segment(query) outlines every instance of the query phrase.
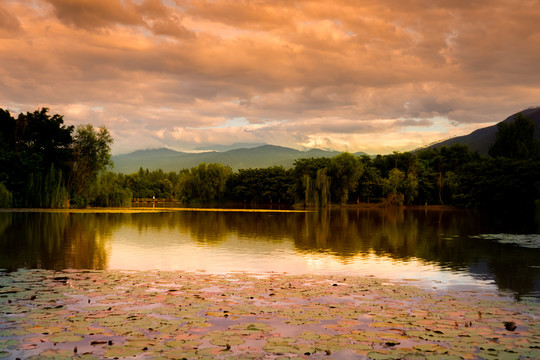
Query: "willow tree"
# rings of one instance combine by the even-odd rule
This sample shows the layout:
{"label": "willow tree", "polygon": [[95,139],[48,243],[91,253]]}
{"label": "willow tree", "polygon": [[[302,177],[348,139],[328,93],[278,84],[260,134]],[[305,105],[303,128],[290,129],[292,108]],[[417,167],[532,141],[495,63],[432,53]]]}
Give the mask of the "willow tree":
{"label": "willow tree", "polygon": [[90,124],[81,125],[76,128],[72,148],[73,159],[68,184],[68,188],[72,197],[76,205],[84,197],[84,193],[97,178],[99,174],[112,165],[111,156],[111,145],[113,140],[108,130],[104,127],[95,128]]}
{"label": "willow tree", "polygon": [[29,207],[50,208],[60,208],[65,207],[68,203],[68,193],[66,189],[62,171],[55,169],[54,164],[51,164],[49,171],[46,173],[30,173],[26,186],[25,206]]}
{"label": "willow tree", "polygon": [[330,171],[332,180],[332,185],[335,186],[335,190],[339,195],[341,205],[345,205],[348,199],[349,191],[354,190],[362,173],[362,165],[360,162],[358,157],[347,152],[344,152],[332,158],[331,161]]}
{"label": "willow tree", "polygon": [[181,172],[179,182],[178,180],[176,191],[178,199],[183,202],[189,202],[193,200],[197,200],[208,203],[215,199],[219,199],[223,196],[227,179],[233,170],[228,166],[224,166],[220,164],[212,163],[210,164],[202,163],[188,171],[184,170]]}

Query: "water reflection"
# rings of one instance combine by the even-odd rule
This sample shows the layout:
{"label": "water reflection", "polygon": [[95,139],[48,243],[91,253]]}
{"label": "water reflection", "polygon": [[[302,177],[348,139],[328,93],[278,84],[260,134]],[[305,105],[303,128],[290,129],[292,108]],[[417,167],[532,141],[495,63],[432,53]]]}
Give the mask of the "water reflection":
{"label": "water reflection", "polygon": [[68,268],[79,269],[105,269],[107,264],[107,254],[104,239],[110,236],[111,221],[118,223],[119,219],[111,218],[102,213],[89,217],[83,214],[55,213],[0,213],[0,267],[9,270],[15,270],[19,268],[38,268],[59,270]]}
{"label": "water reflection", "polygon": [[534,222],[499,221],[483,214],[461,211],[439,211],[390,209],[356,210],[328,210],[311,213],[237,212],[193,211],[149,213],[34,213],[0,212],[0,267],[11,270],[19,268],[76,269],[168,269],[220,271],[281,271],[291,273],[317,272],[362,275],[371,274],[398,279],[413,276],[457,284],[478,284],[495,282],[500,289],[510,290],[519,296],[529,294],[540,298],[540,251],[469,236],[478,234],[535,232],[537,228]]}

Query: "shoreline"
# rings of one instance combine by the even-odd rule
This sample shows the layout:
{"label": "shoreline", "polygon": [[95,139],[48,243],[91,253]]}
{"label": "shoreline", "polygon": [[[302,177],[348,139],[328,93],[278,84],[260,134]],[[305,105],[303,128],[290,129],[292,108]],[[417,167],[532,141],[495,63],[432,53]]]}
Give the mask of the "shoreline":
{"label": "shoreline", "polygon": [[64,270],[24,270],[13,273],[0,273],[0,359],[25,358],[33,356],[93,358],[236,359],[338,359],[343,358],[366,359],[512,359],[540,357],[540,303],[519,302],[491,293],[468,291],[428,290],[409,285],[397,285],[372,277],[306,275],[272,273],[258,274],[235,272],[220,275],[177,271]]}
{"label": "shoreline", "polygon": [[304,208],[298,207],[291,207],[291,209],[251,208],[244,208],[194,207],[99,207],[77,208],[0,208],[0,212],[37,212],[60,213],[128,213],[151,212],[196,211],[209,212],[269,212],[292,213],[307,213],[322,210],[350,209],[351,210],[359,209],[364,210],[397,210],[401,209],[406,210],[446,211],[472,211],[476,209],[463,208],[447,205],[407,205],[399,206],[395,205],[385,206],[380,204],[360,203],[361,204],[333,205],[323,208],[308,207]]}

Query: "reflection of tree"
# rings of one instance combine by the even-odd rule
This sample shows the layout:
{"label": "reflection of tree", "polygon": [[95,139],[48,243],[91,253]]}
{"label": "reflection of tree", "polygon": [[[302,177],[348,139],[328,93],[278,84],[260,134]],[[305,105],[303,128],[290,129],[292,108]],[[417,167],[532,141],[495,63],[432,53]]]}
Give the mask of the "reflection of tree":
{"label": "reflection of tree", "polygon": [[13,270],[23,267],[27,268],[64,269],[72,268],[79,269],[104,269],[107,265],[106,241],[109,237],[111,229],[118,220],[104,214],[37,213],[0,213],[0,223],[9,223],[0,234],[0,267]]}
{"label": "reflection of tree", "polygon": [[178,221],[178,225],[180,229],[187,229],[192,239],[199,242],[209,244],[216,244],[232,236],[251,241],[280,241],[286,238],[290,238],[290,230],[293,226],[296,219],[301,219],[298,214],[290,213],[243,212],[217,212],[196,211],[192,212],[187,212],[177,213]]}
{"label": "reflection of tree", "polygon": [[509,289],[519,294],[540,290],[540,269],[535,268],[540,251],[482,239],[474,239],[466,236],[487,233],[533,233],[536,228],[520,227],[510,218],[498,219],[473,212],[390,209],[342,209],[332,210],[325,208],[320,211],[308,213],[192,211],[176,212],[119,214],[19,213],[0,212],[0,267],[14,270],[20,267],[58,269],[72,268],[85,269],[103,269],[107,267],[107,243],[115,229],[126,226],[150,233],[157,243],[178,235],[204,246],[219,246],[222,242],[231,238],[241,240],[241,244],[255,251],[259,243],[272,243],[274,248],[292,242],[299,253],[329,253],[345,263],[354,261],[355,255],[366,254],[390,257],[399,261],[415,259],[456,270],[466,270],[480,277],[495,280],[500,288]]}
{"label": "reflection of tree", "polygon": [[[415,258],[455,270],[467,270],[483,278],[493,278],[501,289],[509,289],[519,294],[530,293],[540,286],[540,271],[530,267],[536,266],[540,251],[495,242],[483,239],[471,239],[467,235],[486,233],[515,233],[526,232],[530,229],[515,226],[509,218],[504,222],[470,212],[456,211],[416,211],[395,208],[389,209],[326,211],[306,214],[304,225],[296,230],[295,245],[300,252],[331,253],[341,258],[343,262],[349,262],[352,257],[359,254],[373,254],[406,261]],[[494,222],[505,226],[494,226]]]}
{"label": "reflection of tree", "polygon": [[199,243],[212,244],[218,243],[226,239],[229,235],[231,231],[231,226],[230,221],[227,221],[227,214],[216,212],[188,212],[181,215],[179,226],[182,228],[187,228],[189,232],[190,237]]}

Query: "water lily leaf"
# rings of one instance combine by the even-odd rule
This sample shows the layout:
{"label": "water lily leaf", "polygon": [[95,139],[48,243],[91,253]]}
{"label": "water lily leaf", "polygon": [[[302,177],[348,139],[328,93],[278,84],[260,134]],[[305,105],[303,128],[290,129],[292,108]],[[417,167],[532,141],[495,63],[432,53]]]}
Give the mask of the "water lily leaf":
{"label": "water lily leaf", "polygon": [[6,349],[8,348],[16,345],[19,344],[19,341],[14,339],[9,339],[11,340],[0,340],[0,346],[2,349]]}
{"label": "water lily leaf", "polygon": [[6,329],[0,331],[0,337],[3,337],[20,336],[29,334],[26,330],[22,329]]}
{"label": "water lily leaf", "polygon": [[403,360],[426,360],[426,357],[422,354],[417,354],[409,353],[404,355]]}
{"label": "water lily leaf", "polygon": [[296,349],[292,346],[288,345],[268,344],[266,344],[263,348],[265,351],[273,354],[282,355],[292,353],[294,353]]}
{"label": "water lily leaf", "polygon": [[[373,279],[326,276],[292,276],[281,274],[250,275],[239,273],[219,275],[156,271],[144,272],[98,271],[87,272],[73,271],[62,273],[29,270],[23,274],[0,276],[0,282],[24,289],[10,305],[3,302],[0,318],[0,348],[4,352],[15,346],[21,353],[22,358],[31,358],[37,349],[29,350],[37,345],[50,357],[73,358],[75,345],[79,346],[79,356],[119,357],[211,359],[218,358],[279,358],[338,356],[345,354],[366,357],[417,359],[475,359],[480,357],[509,359],[524,358],[540,358],[538,304],[514,303],[510,299],[477,292],[426,291],[409,286],[398,286]],[[91,342],[103,342],[93,348],[97,354],[82,354],[83,345],[69,343],[66,333]],[[501,322],[509,320],[519,323],[519,331],[508,333]],[[50,338],[67,343],[70,351],[59,352]],[[52,280],[59,276],[67,276],[70,283]],[[34,293],[37,298],[29,300]]]}
{"label": "water lily leaf", "polygon": [[384,352],[386,353],[381,352],[371,351],[366,355],[370,358],[368,359],[379,360],[392,360],[401,359],[403,355],[404,354],[393,352]]}
{"label": "water lily leaf", "polygon": [[421,344],[419,345],[415,345],[413,348],[422,352],[434,352],[440,349],[442,349],[439,345],[433,344]]}
{"label": "water lily leaf", "polygon": [[165,345],[172,348],[193,348],[198,346],[202,343],[201,342],[197,340],[174,340],[170,341],[166,341]]}
{"label": "water lily leaf", "polygon": [[208,320],[204,317],[196,316],[191,316],[189,317],[184,317],[183,319],[186,323],[191,324],[195,324],[206,323],[207,321]]}
{"label": "water lily leaf", "polygon": [[101,358],[96,356],[95,356],[92,354],[83,354],[76,357],[78,358],[76,359],[81,360],[98,360]]}
{"label": "water lily leaf", "polygon": [[73,358],[73,351],[66,350],[60,349],[49,349],[40,353],[39,356],[41,358],[50,358],[56,360],[69,360]]}
{"label": "water lily leaf", "polygon": [[520,354],[506,351],[502,351],[497,354],[497,355],[500,360],[517,360],[521,358]]}
{"label": "water lily leaf", "polygon": [[320,339],[321,337],[321,335],[312,331],[305,331],[301,333],[303,334],[298,335],[298,339],[299,338],[307,340],[313,340]]}
{"label": "water lily leaf", "polygon": [[192,350],[170,350],[163,352],[163,356],[165,356],[165,358],[172,359],[200,359],[200,358],[197,354],[196,350],[190,349]]}
{"label": "water lily leaf", "polygon": [[222,337],[218,334],[216,334],[211,338],[210,343],[217,346],[230,346],[240,345],[246,342],[245,341],[241,336],[230,336]]}
{"label": "water lily leaf", "polygon": [[70,334],[58,334],[50,337],[49,336],[49,341],[56,343],[75,342],[83,340],[84,338],[83,336]]}
{"label": "water lily leaf", "polygon": [[457,355],[441,354],[427,354],[425,357],[426,360],[460,360],[464,359],[462,357]]}
{"label": "water lily leaf", "polygon": [[349,344],[345,347],[354,350],[358,352],[363,351],[368,351],[373,349],[374,348],[370,345],[366,344]]}
{"label": "water lily leaf", "polygon": [[137,349],[131,348],[123,346],[110,346],[112,347],[108,347],[105,353],[106,358],[107,357],[118,358],[135,356],[140,354],[144,351]]}
{"label": "water lily leaf", "polygon": [[223,347],[219,348],[207,348],[199,349],[196,351],[197,355],[206,355],[214,357],[218,355],[222,355],[225,351],[228,351],[224,348]]}

